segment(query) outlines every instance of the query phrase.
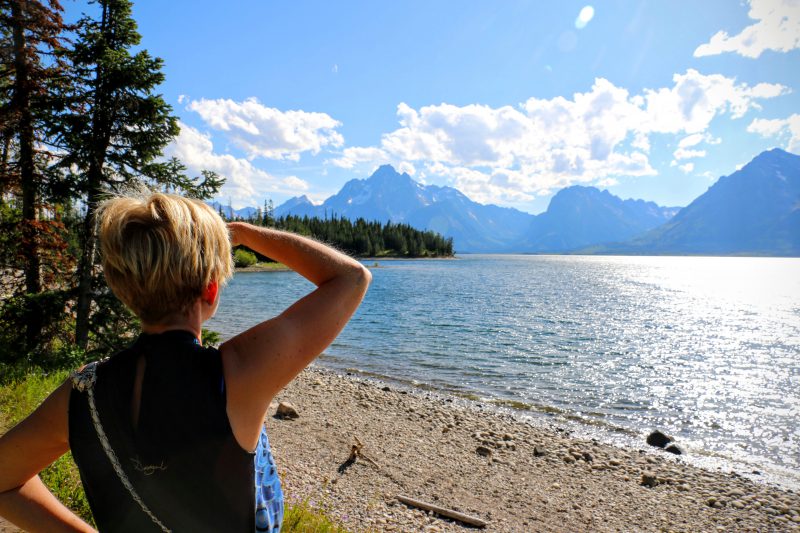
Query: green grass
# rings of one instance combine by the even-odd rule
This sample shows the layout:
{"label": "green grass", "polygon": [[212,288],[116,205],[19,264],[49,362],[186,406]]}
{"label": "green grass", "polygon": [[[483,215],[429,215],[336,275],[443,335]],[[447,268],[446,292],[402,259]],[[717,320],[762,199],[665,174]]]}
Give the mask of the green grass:
{"label": "green grass", "polygon": [[[66,379],[68,371],[60,371],[47,374],[29,374],[23,379],[11,382],[0,388],[0,431],[4,432],[27,416],[59,385]],[[92,515],[82,487],[78,471],[70,453],[67,453],[40,473],[40,477],[60,501],[89,523],[94,525]]]}
{"label": "green grass", "polygon": [[[59,385],[66,379],[68,371],[60,371],[47,374],[40,373],[28,375],[0,386],[0,434],[5,432],[28,415]],[[60,501],[89,523],[95,525],[81,484],[79,472],[69,452],[41,472],[40,476],[43,481]],[[282,531],[290,533],[348,533],[327,515],[327,511],[314,508],[306,501],[286,505]]]}
{"label": "green grass", "polygon": [[347,530],[343,528],[327,515],[329,514],[325,511],[311,506],[306,499],[301,502],[286,505],[282,531],[289,532],[316,533],[347,533]]}
{"label": "green grass", "polygon": [[249,270],[254,271],[286,271],[291,270],[287,266],[281,263],[275,262],[258,262],[246,268]]}

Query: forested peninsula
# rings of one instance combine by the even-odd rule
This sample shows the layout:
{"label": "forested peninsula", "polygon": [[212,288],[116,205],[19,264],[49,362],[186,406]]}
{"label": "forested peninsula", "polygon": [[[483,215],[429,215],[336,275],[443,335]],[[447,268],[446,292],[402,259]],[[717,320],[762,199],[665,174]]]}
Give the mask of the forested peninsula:
{"label": "forested peninsula", "polygon": [[[250,218],[226,217],[224,212],[220,207],[219,214],[229,221],[242,221],[256,225],[294,232],[329,244],[353,256],[363,258],[367,257],[374,258],[386,257],[393,258],[436,258],[453,256],[453,240],[435,232],[418,230],[407,224],[385,223],[370,221],[360,218],[354,221],[336,216],[324,219],[315,217],[286,216],[275,218],[272,214],[272,209],[266,206],[263,211],[259,208]],[[242,253],[236,253],[237,266],[249,266],[248,261]],[[263,261],[270,259],[253,253],[253,257]]]}

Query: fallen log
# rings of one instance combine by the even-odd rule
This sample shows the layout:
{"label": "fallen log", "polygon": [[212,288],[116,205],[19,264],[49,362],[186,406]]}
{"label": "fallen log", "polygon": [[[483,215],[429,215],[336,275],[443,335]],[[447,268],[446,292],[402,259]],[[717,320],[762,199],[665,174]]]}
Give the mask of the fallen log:
{"label": "fallen log", "polygon": [[397,499],[401,502],[420,509],[433,512],[442,516],[448,517],[466,524],[480,527],[484,527],[489,523],[481,519],[457,511],[445,508],[429,503],[418,500],[402,495],[398,495]]}

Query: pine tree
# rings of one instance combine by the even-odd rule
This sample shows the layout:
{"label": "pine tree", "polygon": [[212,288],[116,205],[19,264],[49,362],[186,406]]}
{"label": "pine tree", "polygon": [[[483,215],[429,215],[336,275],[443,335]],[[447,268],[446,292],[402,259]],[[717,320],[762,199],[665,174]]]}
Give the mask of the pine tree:
{"label": "pine tree", "polygon": [[161,59],[152,57],[146,50],[131,51],[141,42],[129,0],[98,0],[99,20],[86,16],[79,21],[75,46],[67,53],[75,73],[73,103],[80,111],[63,117],[60,139],[68,155],[62,161],[63,168],[75,168],[79,171],[71,175],[75,189],[83,195],[86,211],[81,231],[81,252],[78,268],[75,341],[79,348],[87,348],[92,302],[98,295],[93,293],[93,284],[100,283],[95,277],[96,247],[94,215],[103,194],[136,183],[152,183],[164,186],[193,187],[198,196],[207,196],[211,190],[216,191],[221,183],[219,176],[210,173],[200,184],[185,177],[185,168],[176,160],[158,161],[163,149],[179,131],[177,118],[171,114],[172,109],[155,90],[164,79]]}
{"label": "pine tree", "polygon": [[19,249],[23,260],[26,298],[26,351],[32,350],[38,341],[42,325],[42,311],[36,308],[35,296],[42,292],[42,282],[40,248],[41,235],[50,229],[39,220],[45,178],[43,168],[44,164],[38,146],[47,141],[48,133],[43,125],[43,117],[53,113],[60,102],[58,85],[63,79],[64,64],[58,55],[62,48],[61,33],[65,28],[61,15],[62,8],[56,0],[45,3],[37,0],[2,0],[0,4],[0,72],[0,103],[2,110],[0,121],[0,138],[2,142],[0,165],[0,181],[3,193],[14,192],[21,196],[21,221]]}

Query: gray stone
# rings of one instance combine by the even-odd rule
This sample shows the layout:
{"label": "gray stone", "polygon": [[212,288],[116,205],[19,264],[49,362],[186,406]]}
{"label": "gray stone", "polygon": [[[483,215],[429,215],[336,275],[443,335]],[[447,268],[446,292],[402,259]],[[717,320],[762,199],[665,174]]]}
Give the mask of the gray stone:
{"label": "gray stone", "polygon": [[546,451],[543,447],[539,446],[534,446],[533,453],[534,457],[540,457],[545,456],[547,452]]}

